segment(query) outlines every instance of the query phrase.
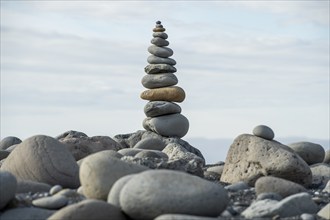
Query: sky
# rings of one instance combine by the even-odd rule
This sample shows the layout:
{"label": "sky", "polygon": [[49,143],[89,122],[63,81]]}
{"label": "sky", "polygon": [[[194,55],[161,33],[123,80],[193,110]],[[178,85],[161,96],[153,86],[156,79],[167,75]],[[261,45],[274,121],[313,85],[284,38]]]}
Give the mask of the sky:
{"label": "sky", "polygon": [[185,90],[186,98],[180,105],[191,126],[184,140],[207,139],[233,139],[243,133],[251,133],[254,127],[260,124],[267,125],[273,129],[277,139],[297,137],[304,140],[315,139],[329,140],[329,1],[156,1],[1,1],[1,139],[7,136],[16,136],[22,139],[38,134],[56,136],[68,130],[82,131],[89,136],[103,135],[112,136],[143,130],[142,122],[145,117],[143,109],[146,102],[139,97],[144,88],[141,83],[148,56],[147,48],[151,45],[152,33],[156,21],[160,20],[165,28],[176,62],[178,85]]}

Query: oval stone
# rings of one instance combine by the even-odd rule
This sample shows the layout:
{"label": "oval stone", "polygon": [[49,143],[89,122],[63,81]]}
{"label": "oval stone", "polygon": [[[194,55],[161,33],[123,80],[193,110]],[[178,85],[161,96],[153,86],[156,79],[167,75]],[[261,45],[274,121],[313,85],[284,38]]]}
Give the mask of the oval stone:
{"label": "oval stone", "polygon": [[152,55],[150,55],[147,60],[148,63],[151,64],[168,64],[173,66],[176,65],[176,61],[174,59],[170,58],[163,58]]}
{"label": "oval stone", "polygon": [[229,201],[227,193],[221,185],[203,179],[180,171],[162,170],[150,170],[134,176],[127,182],[121,190],[120,197],[120,204],[124,212],[131,217],[135,219],[153,219],[162,214],[168,213],[179,214],[187,214],[205,216],[218,216],[226,207]]}
{"label": "oval stone", "polygon": [[151,35],[154,37],[159,37],[165,39],[169,38],[168,37],[168,35],[166,33],[162,32],[155,32]]}
{"label": "oval stone", "polygon": [[324,148],[320,145],[315,143],[307,142],[297,142],[295,143],[289,144],[288,146],[302,158],[306,163],[310,165],[323,162],[325,154],[325,152]]}
{"label": "oval stone", "polygon": [[144,69],[147,74],[151,74],[168,73],[173,73],[177,71],[176,68],[168,64],[150,64],[146,66],[145,69]]}
{"label": "oval stone", "polygon": [[155,45],[160,47],[164,46],[168,46],[169,45],[169,41],[166,40],[162,38],[158,37],[154,37],[151,41],[151,43]]}
{"label": "oval stone", "polygon": [[273,140],[274,136],[274,133],[272,129],[267,126],[263,125],[260,125],[256,126],[253,130],[253,134],[256,136],[263,138],[267,140]]}
{"label": "oval stone", "polygon": [[163,32],[167,29],[160,27],[155,27],[157,28],[153,28],[153,32]]}
{"label": "oval stone", "polygon": [[5,150],[11,146],[17,144],[21,143],[22,142],[19,138],[11,136],[9,136],[1,140],[0,145],[0,150]]}
{"label": "oval stone", "polygon": [[171,86],[173,87],[168,87],[152,89],[147,90],[141,93],[140,97],[145,100],[154,101],[163,101],[176,102],[180,102],[184,101],[185,97],[185,93],[183,89],[181,87],[175,86]]}
{"label": "oval stone", "polygon": [[171,115],[166,115],[157,117],[149,118],[151,117],[146,118],[143,122],[143,127],[147,130],[149,130],[159,134],[160,135],[168,137],[177,137],[181,138],[181,137],[185,136],[189,129],[189,122],[187,118],[181,114],[169,114]]}
{"label": "oval stone", "polygon": [[142,139],[137,143],[134,146],[135,149],[141,149],[154,150],[158,150],[160,151],[164,149],[166,145],[166,143],[160,138],[155,137],[153,138],[146,138]]}
{"label": "oval stone", "polygon": [[5,171],[0,171],[0,196],[0,210],[6,206],[8,202],[14,198],[15,196],[16,191],[17,187],[17,181],[14,175],[9,172]]}
{"label": "oval stone", "polygon": [[159,74],[149,74],[144,76],[141,81],[143,86],[146,88],[150,89],[157,88],[172,86],[177,84],[178,82],[178,80],[176,76],[172,73],[163,73]]}
{"label": "oval stone", "polygon": [[66,205],[68,202],[69,201],[67,197],[60,195],[53,195],[55,196],[45,197],[33,200],[32,203],[35,206],[40,208],[53,209],[58,209]]}
{"label": "oval stone", "polygon": [[172,102],[164,101],[151,101],[147,103],[144,108],[144,113],[145,113],[147,117],[154,117],[164,115],[177,113],[181,113],[181,107],[178,105]]}
{"label": "oval stone", "polygon": [[148,52],[156,56],[164,58],[167,58],[173,55],[173,50],[167,47],[160,47],[153,45],[152,45],[148,47]]}

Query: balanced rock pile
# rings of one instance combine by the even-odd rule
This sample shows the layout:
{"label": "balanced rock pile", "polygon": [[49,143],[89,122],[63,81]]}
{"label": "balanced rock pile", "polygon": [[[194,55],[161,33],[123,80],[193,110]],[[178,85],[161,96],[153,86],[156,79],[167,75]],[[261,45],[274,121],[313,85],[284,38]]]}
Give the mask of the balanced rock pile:
{"label": "balanced rock pile", "polygon": [[189,122],[187,118],[181,114],[181,107],[174,102],[183,102],[185,98],[185,92],[181,87],[177,86],[178,80],[174,73],[177,71],[175,67],[176,63],[174,59],[170,58],[173,54],[173,50],[168,47],[169,41],[165,40],[169,37],[165,32],[165,30],[160,21],[156,21],[156,26],[153,30],[153,38],[151,41],[152,45],[148,48],[149,53],[151,53],[147,60],[149,64],[145,68],[146,75],[142,78],[142,85],[149,90],[147,90],[141,93],[140,98],[151,101],[145,105],[144,111],[147,117],[143,122],[143,126],[146,130],[151,131],[166,137],[183,137],[188,132],[189,126]]}

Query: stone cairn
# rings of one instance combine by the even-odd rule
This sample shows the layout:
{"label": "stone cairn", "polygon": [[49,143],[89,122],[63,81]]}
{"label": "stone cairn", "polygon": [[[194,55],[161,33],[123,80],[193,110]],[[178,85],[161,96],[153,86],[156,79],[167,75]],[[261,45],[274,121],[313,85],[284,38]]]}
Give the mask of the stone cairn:
{"label": "stone cairn", "polygon": [[147,117],[143,122],[143,126],[146,130],[151,131],[166,137],[183,137],[188,132],[189,126],[189,122],[187,118],[181,114],[181,107],[174,102],[182,102],[185,98],[185,92],[181,87],[177,86],[178,80],[174,73],[178,70],[173,66],[177,63],[174,59],[170,58],[173,54],[173,50],[168,47],[169,41],[166,40],[168,37],[163,26],[160,21],[156,21],[156,26],[153,30],[153,38],[151,41],[152,45],[148,47],[148,52],[152,54],[146,59],[149,64],[145,68],[146,75],[141,80],[142,84],[147,90],[143,91],[140,96],[142,99],[150,101],[144,106],[144,112]]}

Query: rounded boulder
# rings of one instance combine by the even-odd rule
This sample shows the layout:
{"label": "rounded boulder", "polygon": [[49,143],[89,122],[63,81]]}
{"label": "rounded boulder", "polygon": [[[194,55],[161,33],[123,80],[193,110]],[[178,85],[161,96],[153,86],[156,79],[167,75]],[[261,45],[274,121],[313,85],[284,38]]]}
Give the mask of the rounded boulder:
{"label": "rounded boulder", "polygon": [[306,163],[310,165],[318,163],[322,163],[324,159],[325,154],[325,150],[324,149],[321,145],[309,142],[298,142],[290,144],[288,146],[303,159]]}

